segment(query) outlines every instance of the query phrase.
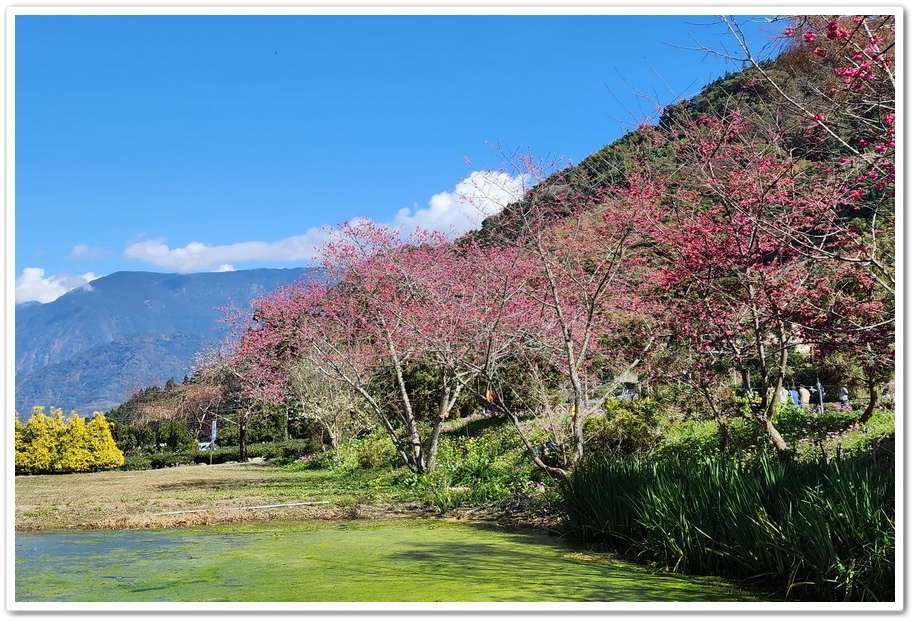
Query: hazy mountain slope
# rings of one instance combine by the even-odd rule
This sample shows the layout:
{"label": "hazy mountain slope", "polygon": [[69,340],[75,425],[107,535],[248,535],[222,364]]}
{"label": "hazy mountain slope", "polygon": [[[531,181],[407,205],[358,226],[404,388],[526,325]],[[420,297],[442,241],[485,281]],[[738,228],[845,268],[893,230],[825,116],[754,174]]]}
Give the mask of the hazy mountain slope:
{"label": "hazy mountain slope", "polygon": [[107,411],[123,402],[132,393],[144,387],[155,385],[159,387],[171,378],[181,381],[197,353],[207,346],[207,336],[195,334],[154,332],[133,334],[80,352],[64,362],[48,365],[18,380],[16,388],[17,411],[25,417],[35,405],[43,405],[47,411],[52,406],[59,406],[67,411],[75,410],[86,417],[95,411]]}
{"label": "hazy mountain slope", "polygon": [[219,308],[227,305],[246,306],[250,300],[311,273],[298,269],[258,269],[232,272],[181,275],[144,272],[118,272],[94,281],[87,287],[69,292],[52,303],[19,305],[15,311],[16,410],[21,414],[27,414],[35,404],[52,405],[71,410],[107,409],[122,402],[136,389],[161,383],[171,377],[181,380],[196,352],[219,339],[221,312]]}

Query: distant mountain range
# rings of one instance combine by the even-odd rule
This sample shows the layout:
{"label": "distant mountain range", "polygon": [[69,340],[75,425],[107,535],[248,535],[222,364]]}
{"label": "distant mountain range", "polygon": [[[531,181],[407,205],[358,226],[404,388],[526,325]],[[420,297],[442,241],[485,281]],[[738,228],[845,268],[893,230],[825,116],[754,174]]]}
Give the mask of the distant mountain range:
{"label": "distant mountain range", "polygon": [[257,269],[215,273],[169,274],[145,272],[119,272],[100,278],[49,303],[24,303],[15,307],[15,407],[20,416],[26,419],[36,405],[60,407],[67,413],[74,410],[87,417],[94,411],[107,411],[127,400],[131,394],[144,387],[164,385],[171,377],[180,382],[191,369],[196,354],[219,341],[224,333],[220,308],[229,305],[244,307],[253,299],[299,279],[314,276],[312,269]]}

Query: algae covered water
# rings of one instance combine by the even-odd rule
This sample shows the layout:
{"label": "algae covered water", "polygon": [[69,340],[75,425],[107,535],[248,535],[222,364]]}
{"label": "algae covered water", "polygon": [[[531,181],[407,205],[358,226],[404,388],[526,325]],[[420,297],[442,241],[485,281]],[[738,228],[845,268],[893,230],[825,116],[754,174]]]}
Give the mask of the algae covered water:
{"label": "algae covered water", "polygon": [[486,524],[430,520],[307,522],[217,526],[156,530],[26,533],[15,535],[15,602],[699,602],[755,601],[760,599],[720,580],[650,572],[644,568],[619,561],[607,555],[586,552],[545,533],[515,533],[498,530]]}

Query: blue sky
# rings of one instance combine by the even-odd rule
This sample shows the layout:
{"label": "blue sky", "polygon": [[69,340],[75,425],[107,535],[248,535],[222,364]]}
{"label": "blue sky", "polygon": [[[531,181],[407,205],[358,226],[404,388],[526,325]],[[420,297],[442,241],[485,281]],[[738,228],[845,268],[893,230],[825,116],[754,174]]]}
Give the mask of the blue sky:
{"label": "blue sky", "polygon": [[[502,153],[528,152],[547,162],[559,157],[576,163],[645,120],[653,121],[658,106],[690,95],[737,66],[696,48],[735,46],[715,15],[433,15],[120,15],[16,15],[15,20],[15,301],[47,301],[94,278],[122,270],[185,272],[306,265],[327,228],[359,216],[395,226],[466,231],[518,192],[521,181],[505,171]],[[746,17],[740,19],[753,49],[766,56],[769,39],[783,29]],[[489,204],[472,206],[462,199],[465,191],[490,182]]]}

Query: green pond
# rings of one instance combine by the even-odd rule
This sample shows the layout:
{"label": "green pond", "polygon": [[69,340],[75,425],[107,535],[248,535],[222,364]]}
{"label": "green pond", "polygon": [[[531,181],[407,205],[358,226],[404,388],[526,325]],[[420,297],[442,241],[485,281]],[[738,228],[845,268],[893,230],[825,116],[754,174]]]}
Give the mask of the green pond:
{"label": "green pond", "polygon": [[721,580],[651,572],[643,567],[621,562],[608,555],[588,552],[548,533],[502,531],[488,524],[434,520],[299,522],[151,530],[23,533],[15,535],[15,602],[525,602],[741,602],[762,600]]}

